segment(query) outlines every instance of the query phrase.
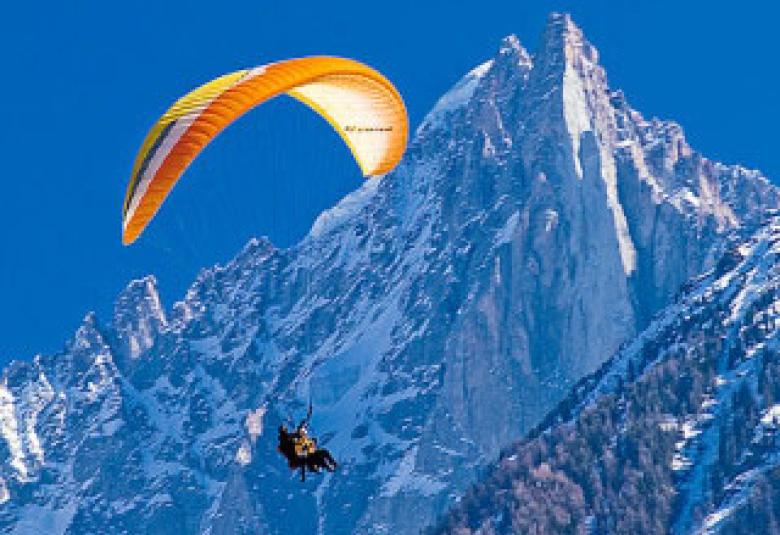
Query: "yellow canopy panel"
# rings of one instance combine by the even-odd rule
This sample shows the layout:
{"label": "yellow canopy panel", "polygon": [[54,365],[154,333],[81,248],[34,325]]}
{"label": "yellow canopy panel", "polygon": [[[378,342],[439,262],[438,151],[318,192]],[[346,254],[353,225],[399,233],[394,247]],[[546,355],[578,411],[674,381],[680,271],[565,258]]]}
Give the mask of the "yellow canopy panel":
{"label": "yellow canopy panel", "polygon": [[402,98],[392,84],[376,70],[354,60],[334,57],[309,57],[282,61],[225,75],[207,83],[179,99],[157,122],[149,131],[136,158],[123,205],[123,244],[130,244],[139,236],[161,206],[165,198],[189,165],[208,143],[226,127],[246,112],[273,97],[285,93],[305,103],[325,118],[341,136],[350,149],[365,176],[375,176],[389,172],[398,164],[405,150],[408,134],[408,119]]}

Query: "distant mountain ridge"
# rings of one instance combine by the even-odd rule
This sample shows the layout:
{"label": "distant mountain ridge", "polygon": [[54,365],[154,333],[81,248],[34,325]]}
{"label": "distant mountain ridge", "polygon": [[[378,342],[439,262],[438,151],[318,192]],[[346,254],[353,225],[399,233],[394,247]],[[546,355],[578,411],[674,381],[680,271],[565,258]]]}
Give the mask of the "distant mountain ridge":
{"label": "distant mountain ridge", "polygon": [[[712,162],[689,147],[678,124],[642,118],[620,93],[609,89],[597,53],[567,15],[552,14],[536,54],[530,55],[513,35],[504,39],[493,58],[470,72],[440,100],[420,126],[399,169],[380,180],[372,180],[316,219],[309,236],[294,248],[279,250],[265,239],[252,240],[230,263],[202,271],[182,300],[165,310],[152,277],[132,282],[119,297],[110,323],[90,315],[61,353],[7,366],[0,388],[0,528],[12,533],[413,533],[434,521],[504,448],[538,424],[572,386],[648,325],[651,317],[670,303],[684,282],[716,263],[731,231],[755,224],[778,205],[778,191],[759,172]],[[314,426],[343,465],[339,472],[299,485],[275,452],[275,426],[293,413],[302,414],[309,397],[315,404]]]}

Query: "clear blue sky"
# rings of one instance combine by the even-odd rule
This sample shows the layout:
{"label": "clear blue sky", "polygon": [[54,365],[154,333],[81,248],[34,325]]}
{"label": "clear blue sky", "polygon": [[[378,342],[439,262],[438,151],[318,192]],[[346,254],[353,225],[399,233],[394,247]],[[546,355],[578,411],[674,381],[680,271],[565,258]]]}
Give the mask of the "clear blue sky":
{"label": "clear blue sky", "polygon": [[601,52],[612,86],[623,88],[632,104],[647,114],[681,121],[693,145],[711,157],[762,169],[772,178],[780,174],[780,153],[777,149],[778,97],[776,3],[755,1],[509,1],[275,2],[258,0],[242,2],[157,2],[5,2],[0,18],[3,79],[0,88],[3,128],[0,134],[2,205],[0,212],[0,361],[59,350],[88,310],[96,310],[101,320],[108,321],[115,297],[131,278],[154,272],[158,277],[166,307],[181,296],[200,268],[227,260],[253,235],[268,235],[277,245],[288,246],[304,235],[316,215],[359,184],[360,176],[346,148],[324,122],[300,105],[280,99],[248,115],[218,138],[196,161],[139,243],[129,249],[120,245],[120,206],[135,153],[150,123],[178,96],[212,77],[231,70],[300,55],[329,54],[353,57],[376,67],[393,80],[406,99],[413,129],[440,95],[466,71],[493,54],[501,37],[514,32],[533,53],[549,11],[569,11]]}

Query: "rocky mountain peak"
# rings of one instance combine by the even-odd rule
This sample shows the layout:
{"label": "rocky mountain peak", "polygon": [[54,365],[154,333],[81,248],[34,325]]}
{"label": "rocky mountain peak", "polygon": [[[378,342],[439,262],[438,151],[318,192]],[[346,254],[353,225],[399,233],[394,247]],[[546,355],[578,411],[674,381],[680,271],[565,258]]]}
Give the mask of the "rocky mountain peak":
{"label": "rocky mountain peak", "polygon": [[547,66],[547,69],[562,73],[567,66],[582,71],[596,67],[599,61],[599,55],[597,50],[586,38],[583,32],[574,22],[568,14],[557,13],[550,16],[542,35],[541,45],[535,57],[536,62]]}
{"label": "rocky mountain peak", "polygon": [[[119,295],[115,303],[114,312],[115,319],[124,319],[125,317],[142,315],[162,325],[166,323],[165,313],[160,301],[158,289],[158,282],[154,276],[150,275],[143,278],[131,281],[128,285]],[[115,327],[121,328],[122,324],[115,324]]]}
{"label": "rocky mountain peak", "polygon": [[96,315],[94,312],[88,312],[85,316],[72,339],[67,345],[71,351],[84,351],[92,349],[105,347],[105,341],[103,332]]}
{"label": "rocky mountain peak", "polygon": [[124,358],[131,360],[138,358],[152,346],[158,333],[165,329],[167,325],[166,315],[159,296],[156,277],[148,276],[138,280],[131,281],[115,302],[114,314],[112,324],[114,330],[118,352]]}
{"label": "rocky mountain peak", "polygon": [[[12,399],[40,419],[30,426],[0,420],[0,432],[8,444],[40,444],[47,482],[17,478],[20,453],[0,458],[0,474],[13,498],[0,514],[0,526],[41,525],[52,518],[75,532],[106,533],[108,522],[146,532],[204,533],[276,531],[291,533],[416,533],[507,444],[530,430],[579,378],[592,371],[668,304],[685,281],[713,265],[731,229],[753,221],[777,205],[777,191],[757,172],[710,161],[686,150],[671,123],[647,121],[608,86],[596,53],[567,15],[554,15],[533,60],[513,35],[503,40],[494,56],[470,71],[441,98],[423,122],[398,170],[367,183],[316,219],[308,236],[297,246],[279,251],[266,240],[254,240],[229,263],[203,270],[170,314],[164,314],[153,278],[134,281],[118,299],[114,318],[103,327],[90,318],[62,355],[42,359],[24,385],[42,374],[51,378],[52,395]],[[246,416],[263,413],[265,430],[303,414],[310,398],[316,407],[312,425],[341,463],[341,472],[299,486],[276,455],[273,435],[253,435]],[[58,395],[69,399],[68,411],[48,409]],[[47,465],[52,453],[74,462]]]}
{"label": "rocky mountain peak", "polygon": [[470,490],[434,533],[709,533],[774,533],[778,524],[780,487],[780,356],[778,345],[780,296],[780,218],[774,216],[758,229],[735,232],[735,242],[712,269],[689,282],[676,301],[659,313],[646,330],[622,348],[595,373],[584,378],[528,438],[504,450],[485,478]]}
{"label": "rocky mountain peak", "polygon": [[532,67],[532,59],[530,54],[522,45],[518,37],[514,34],[507,35],[500,42],[497,58],[512,58],[519,65],[528,68]]}

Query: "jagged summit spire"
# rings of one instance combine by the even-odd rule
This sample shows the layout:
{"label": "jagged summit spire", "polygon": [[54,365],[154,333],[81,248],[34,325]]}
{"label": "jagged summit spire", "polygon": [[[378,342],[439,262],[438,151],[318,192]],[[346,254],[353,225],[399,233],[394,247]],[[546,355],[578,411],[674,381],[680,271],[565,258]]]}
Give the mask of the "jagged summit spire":
{"label": "jagged summit spire", "polygon": [[585,66],[592,68],[598,65],[599,57],[597,49],[588,41],[583,32],[576,24],[568,13],[553,13],[549,17],[543,33],[542,40],[536,59],[536,63],[563,70],[567,64],[579,69]]}
{"label": "jagged summit spire", "polygon": [[498,53],[498,57],[510,57],[517,58],[519,64],[530,66],[532,62],[531,57],[527,50],[522,45],[518,37],[514,34],[510,34],[503,38],[500,43]]}
{"label": "jagged summit spire", "polygon": [[161,323],[165,323],[165,318],[158,291],[158,284],[156,279],[152,274],[145,277],[131,281],[125,289],[120,294],[116,301],[114,313],[115,317],[135,316],[140,313],[144,313],[144,315],[151,316]]}
{"label": "jagged summit spire", "polygon": [[548,18],[545,26],[544,33],[545,36],[559,38],[584,39],[584,35],[581,29],[573,20],[570,14],[558,12],[552,12]]}
{"label": "jagged summit spire", "polygon": [[85,351],[94,348],[100,348],[104,347],[105,343],[104,337],[96,314],[93,310],[86,314],[72,339],[66,345],[67,349],[74,352],[81,351]]}
{"label": "jagged summit spire", "polygon": [[505,51],[514,51],[523,49],[518,37],[514,34],[509,34],[502,39],[500,45],[499,52],[502,53]]}
{"label": "jagged summit spire", "polygon": [[574,23],[570,14],[565,12],[551,12],[547,19],[546,26],[547,29],[554,28],[559,28],[563,30],[572,29],[578,29],[577,25]]}
{"label": "jagged summit spire", "polygon": [[141,279],[131,281],[118,298],[115,305],[113,326],[122,350],[129,357],[134,358],[151,347],[157,333],[165,327],[167,321],[157,288],[157,279],[153,276],[147,276]]}
{"label": "jagged summit spire", "polygon": [[497,53],[494,57],[477,66],[470,71],[444,95],[439,100],[423,121],[417,131],[419,133],[441,126],[441,121],[457,110],[461,110],[467,106],[478,91],[478,87],[483,84],[485,80],[492,80],[492,85],[499,85],[509,89],[513,86],[523,85],[533,65],[533,60],[528,51],[524,48],[516,35],[511,34],[506,36],[500,41]]}

